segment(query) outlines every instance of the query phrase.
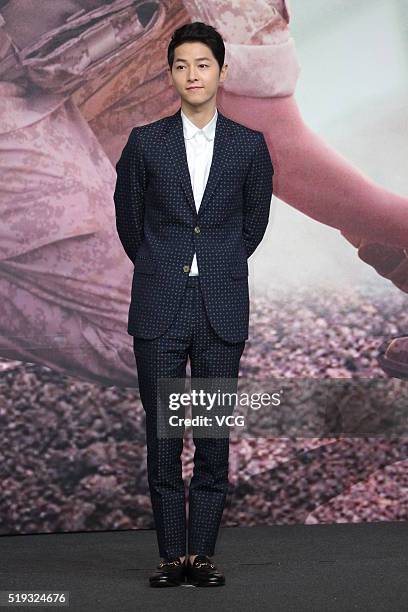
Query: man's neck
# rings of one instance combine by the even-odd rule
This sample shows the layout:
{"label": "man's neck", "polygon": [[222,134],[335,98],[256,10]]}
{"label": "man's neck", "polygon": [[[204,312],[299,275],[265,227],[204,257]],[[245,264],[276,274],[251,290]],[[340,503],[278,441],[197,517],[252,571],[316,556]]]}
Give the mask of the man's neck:
{"label": "man's neck", "polygon": [[202,109],[195,108],[181,104],[181,109],[183,112],[194,125],[199,128],[202,128],[209,123],[214,116],[217,109],[216,104],[214,104],[210,107]]}

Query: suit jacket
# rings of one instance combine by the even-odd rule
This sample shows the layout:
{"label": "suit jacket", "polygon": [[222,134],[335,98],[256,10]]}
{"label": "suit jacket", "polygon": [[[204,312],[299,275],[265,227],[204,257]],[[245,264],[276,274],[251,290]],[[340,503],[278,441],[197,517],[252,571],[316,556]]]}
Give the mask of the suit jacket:
{"label": "suit jacket", "polygon": [[248,259],[262,239],[268,223],[272,192],[273,166],[263,134],[231,120],[218,111],[212,162],[208,179],[198,213],[195,205],[187,160],[180,108],[176,113],[146,125],[133,128],[116,166],[117,180],[114,195],[117,231],[121,242],[134,267],[127,332],[131,335],[151,339],[163,334],[176,316],[189,274],[194,252],[196,252],[200,282],[207,314],[214,331],[227,342],[238,342],[248,338],[249,309]]}

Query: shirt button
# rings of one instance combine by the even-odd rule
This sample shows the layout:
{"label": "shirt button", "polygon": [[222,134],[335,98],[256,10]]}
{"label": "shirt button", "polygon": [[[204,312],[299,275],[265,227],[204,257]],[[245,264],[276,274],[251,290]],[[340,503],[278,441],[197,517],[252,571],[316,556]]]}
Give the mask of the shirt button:
{"label": "shirt button", "polygon": [[198,226],[197,225],[194,229],[195,233],[198,234],[200,233],[200,227]]}
{"label": "shirt button", "polygon": [[183,271],[187,273],[188,272],[190,271],[190,266],[188,265],[184,265],[183,267]]}

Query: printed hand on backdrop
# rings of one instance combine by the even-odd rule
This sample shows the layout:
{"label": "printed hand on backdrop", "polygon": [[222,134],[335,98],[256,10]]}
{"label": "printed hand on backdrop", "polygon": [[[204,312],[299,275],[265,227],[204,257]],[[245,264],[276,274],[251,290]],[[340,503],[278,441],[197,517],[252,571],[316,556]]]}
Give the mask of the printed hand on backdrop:
{"label": "printed hand on backdrop", "polygon": [[399,289],[404,292],[408,293],[408,249],[405,249],[372,242],[362,237],[342,232],[342,234],[358,251],[358,255],[361,260],[374,268],[378,274],[389,280]]}

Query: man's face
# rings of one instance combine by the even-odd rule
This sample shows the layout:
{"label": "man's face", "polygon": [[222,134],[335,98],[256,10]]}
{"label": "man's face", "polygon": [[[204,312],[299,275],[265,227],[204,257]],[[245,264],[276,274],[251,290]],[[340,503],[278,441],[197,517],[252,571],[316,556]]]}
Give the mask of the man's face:
{"label": "man's face", "polygon": [[174,61],[170,75],[171,81],[182,99],[185,103],[197,108],[204,105],[216,97],[219,84],[225,80],[228,65],[224,64],[220,74],[219,65],[210,48],[202,42],[185,42],[176,48],[174,54]]}

